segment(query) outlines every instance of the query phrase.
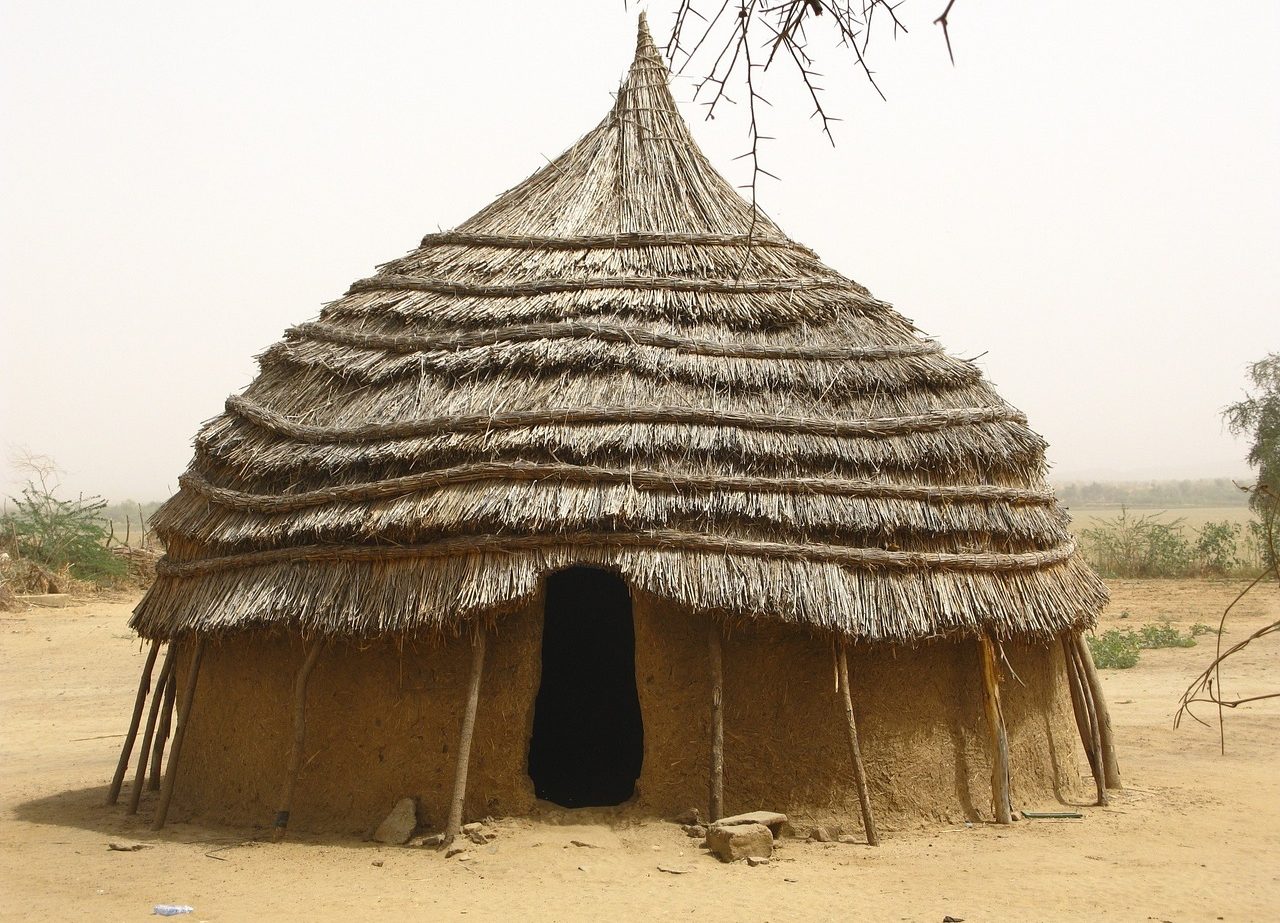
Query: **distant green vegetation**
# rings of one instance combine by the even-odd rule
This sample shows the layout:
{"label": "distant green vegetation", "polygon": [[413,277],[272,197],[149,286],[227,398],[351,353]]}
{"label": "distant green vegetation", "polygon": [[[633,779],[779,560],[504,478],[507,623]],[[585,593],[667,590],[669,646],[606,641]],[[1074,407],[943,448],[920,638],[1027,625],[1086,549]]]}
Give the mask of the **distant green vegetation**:
{"label": "distant green vegetation", "polygon": [[1249,497],[1230,477],[1213,479],[1118,482],[1067,482],[1055,485],[1056,496],[1064,506],[1088,508],[1099,507],[1160,508],[1229,507],[1248,507]]}
{"label": "distant green vegetation", "polygon": [[1123,507],[1112,517],[1093,516],[1091,526],[1078,531],[1080,546],[1087,560],[1104,577],[1129,578],[1218,576],[1242,576],[1260,571],[1264,558],[1264,544],[1261,524],[1251,517],[1242,522],[1225,520],[1204,522],[1196,527],[1189,527],[1184,518],[1170,518],[1163,512],[1137,514]]}
{"label": "distant green vegetation", "polygon": [[13,558],[24,559],[50,571],[66,571],[78,579],[102,585],[111,584],[126,576],[126,563],[106,548],[108,532],[100,515],[106,503],[95,497],[66,500],[56,497],[51,486],[37,479],[29,481],[19,497],[12,498],[12,506],[0,520],[0,544]]}
{"label": "distant green vegetation", "polygon": [[1086,637],[1095,663],[1098,668],[1127,669],[1137,665],[1142,650],[1176,647],[1185,648],[1195,646],[1197,637],[1213,630],[1207,625],[1197,622],[1185,635],[1166,619],[1159,623],[1145,625],[1138,629],[1110,629],[1097,635]]}

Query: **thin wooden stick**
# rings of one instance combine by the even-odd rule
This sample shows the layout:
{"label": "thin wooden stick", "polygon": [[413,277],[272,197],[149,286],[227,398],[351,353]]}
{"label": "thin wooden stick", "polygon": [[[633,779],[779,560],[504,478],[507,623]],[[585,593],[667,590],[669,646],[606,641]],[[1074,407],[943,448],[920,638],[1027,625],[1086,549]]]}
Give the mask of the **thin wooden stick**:
{"label": "thin wooden stick", "polygon": [[1012,824],[1008,742],[999,695],[999,682],[993,641],[984,633],[979,638],[984,707],[990,738],[992,754],[992,788],[996,821],[1000,824]]}
{"label": "thin wooden stick", "polygon": [[846,720],[851,759],[861,810],[865,834],[869,845],[878,846],[880,842],[872,810],[862,757],[853,706],[847,661],[846,643],[842,640],[838,640],[835,648],[839,690],[842,697]]}
{"label": "thin wooden stick", "polygon": [[1101,752],[1105,786],[1110,789],[1123,789],[1116,753],[1111,719],[1099,675],[1086,639],[1081,632],[1074,632],[1074,639],[1084,670],[1084,675],[1091,694],[1097,716],[1101,740]]}
{"label": "thin wooden stick", "polygon": [[296,677],[294,695],[293,741],[285,780],[273,830],[273,840],[277,842],[284,838],[288,825],[295,788],[303,757],[305,740],[305,718],[307,687],[309,676],[315,667],[326,644],[326,638],[320,637],[312,645]]}
{"label": "thin wooden stick", "polygon": [[163,691],[164,699],[155,743],[152,748],[151,767],[147,785],[149,790],[159,791],[162,774],[162,765],[164,749],[170,735],[176,696],[176,674],[171,671]]}
{"label": "thin wooden stick", "polygon": [[116,769],[109,787],[105,802],[109,806],[117,803],[122,784],[131,758],[146,699],[150,690],[152,673],[161,643],[160,639],[154,639],[146,658],[140,680],[130,723],[121,751]]}
{"label": "thin wooden stick", "polygon": [[1076,671],[1076,663],[1073,655],[1071,642],[1065,632],[1060,636],[1065,667],[1074,714],[1082,745],[1090,762],[1092,769],[1093,759],[1090,729],[1079,676]]}
{"label": "thin wooden stick", "polygon": [[156,692],[153,696],[146,723],[134,781],[131,790],[127,813],[132,815],[137,813],[141,797],[145,787],[147,767],[158,716],[163,700],[162,691],[168,682],[176,661],[176,644],[170,641],[167,648],[166,653],[156,685]]}
{"label": "thin wooden stick", "polygon": [[1089,753],[1091,770],[1094,776],[1098,806],[1106,806],[1109,802],[1106,790],[1102,753],[1101,737],[1098,719],[1093,699],[1086,680],[1080,652],[1073,639],[1069,634],[1063,634],[1063,641],[1068,649],[1068,655],[1072,661],[1074,674],[1079,688],[1088,731],[1086,749]]}
{"label": "thin wooden stick", "polygon": [[191,710],[194,700],[199,672],[204,651],[205,637],[197,633],[192,654],[192,661],[187,682],[178,714],[178,722],[162,787],[160,801],[152,826],[152,830],[160,830],[164,826],[176,783],[177,774],[180,764],[180,753],[189,727]]}
{"label": "thin wooden stick", "polygon": [[473,640],[473,654],[468,697],[459,742],[451,807],[445,833],[445,845],[452,842],[461,831],[470,755],[485,655],[486,636],[483,627],[478,627]]}
{"label": "thin wooden stick", "polygon": [[713,822],[723,818],[723,745],[723,656],[721,630],[716,621],[708,619],[709,654],[712,689],[712,732],[709,788],[710,793],[709,819]]}

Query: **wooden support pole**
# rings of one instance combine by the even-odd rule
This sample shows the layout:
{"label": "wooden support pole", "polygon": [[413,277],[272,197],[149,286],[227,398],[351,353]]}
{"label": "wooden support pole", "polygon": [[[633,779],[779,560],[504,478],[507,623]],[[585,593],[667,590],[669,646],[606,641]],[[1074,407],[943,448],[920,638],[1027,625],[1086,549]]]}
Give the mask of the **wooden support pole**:
{"label": "wooden support pole", "polygon": [[853,706],[847,661],[846,643],[842,640],[837,640],[835,651],[839,690],[842,697],[847,726],[848,741],[856,786],[860,804],[865,834],[869,845],[878,846],[880,842],[872,810],[862,757]]}
{"label": "wooden support pole", "polygon": [[1097,716],[1082,665],[1080,653],[1070,633],[1064,633],[1061,637],[1065,657],[1068,662],[1069,675],[1073,688],[1073,704],[1076,708],[1076,716],[1085,750],[1095,782],[1097,805],[1104,806],[1108,804],[1105,782],[1105,772],[1103,768],[1101,739]]}
{"label": "wooden support pole", "polygon": [[1122,789],[1122,785],[1115,747],[1114,736],[1109,712],[1099,676],[1087,640],[1081,632],[1074,632],[1073,636],[1084,671],[1084,677],[1090,692],[1098,722],[1101,741],[1101,753],[1105,787],[1111,789]]}
{"label": "wooden support pole", "polygon": [[1072,701],[1073,711],[1082,744],[1092,768],[1094,756],[1092,749],[1092,738],[1080,680],[1076,670],[1076,663],[1071,642],[1067,635],[1060,636],[1065,668]]}
{"label": "wooden support pole", "polygon": [[130,762],[145,703],[151,684],[151,677],[161,642],[160,639],[154,639],[148,652],[140,679],[131,719],[115,772],[111,781],[105,803],[110,806],[117,803],[122,784]]}
{"label": "wooden support pole", "polygon": [[193,649],[191,665],[178,714],[178,721],[174,736],[166,773],[162,785],[160,800],[152,826],[152,830],[160,830],[164,826],[176,783],[176,779],[180,763],[180,753],[189,727],[191,710],[194,700],[200,667],[204,651],[205,638],[197,633]]}
{"label": "wooden support pole", "polygon": [[159,676],[156,683],[156,691],[153,696],[146,723],[134,781],[131,790],[127,814],[136,814],[145,785],[147,768],[159,711],[163,702],[163,691],[174,669],[176,657],[176,644],[171,641],[168,646]]}
{"label": "wooden support pole", "polygon": [[722,640],[720,626],[712,619],[708,619],[709,657],[712,689],[711,706],[711,744],[709,794],[709,820],[713,822],[720,820],[724,815],[723,782],[723,661]]}
{"label": "wooden support pole", "polygon": [[311,673],[315,667],[326,644],[326,638],[320,637],[315,640],[307,654],[295,680],[293,726],[293,738],[286,776],[273,829],[273,840],[278,842],[284,838],[287,830],[296,783],[303,759],[305,739],[305,719],[307,684]]}
{"label": "wooden support pole", "polygon": [[451,843],[461,831],[470,755],[485,655],[486,636],[482,626],[478,626],[473,641],[473,654],[467,702],[459,742],[451,806],[445,833],[445,845]]}
{"label": "wooden support pole", "polygon": [[996,821],[1000,824],[1011,824],[1012,818],[1008,743],[999,695],[998,669],[995,656],[994,643],[988,635],[983,634],[979,637],[984,709],[989,731],[992,755],[992,781],[993,799]]}
{"label": "wooden support pole", "polygon": [[[155,743],[152,749],[151,768],[147,782],[148,790],[158,791],[161,783],[164,747],[169,738],[171,729],[176,696],[176,674],[171,671],[163,690],[164,698]],[[161,694],[158,688],[156,694]]]}

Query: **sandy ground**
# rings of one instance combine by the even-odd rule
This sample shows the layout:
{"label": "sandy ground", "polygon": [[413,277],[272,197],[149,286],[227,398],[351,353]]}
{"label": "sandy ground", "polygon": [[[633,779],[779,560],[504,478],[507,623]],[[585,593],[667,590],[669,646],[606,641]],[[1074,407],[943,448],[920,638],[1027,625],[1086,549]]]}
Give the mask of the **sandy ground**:
{"label": "sandy ground", "polygon": [[[497,840],[464,864],[429,851],[342,840],[301,839],[274,846],[261,841],[264,831],[211,829],[179,823],[154,836],[142,820],[102,806],[143,658],[125,626],[131,601],[0,614],[0,918],[55,920],[141,920],[161,901],[195,905],[189,920],[510,919],[922,920],[1085,920],[1280,920],[1280,702],[1263,703],[1228,715],[1226,756],[1218,755],[1216,728],[1170,726],[1177,695],[1207,660],[1211,646],[1144,652],[1138,668],[1104,672],[1127,787],[1108,808],[1084,807],[1082,821],[1020,821],[1009,829],[986,824],[894,832],[880,848],[787,841],[769,866],[721,865],[672,824],[656,820],[611,827],[600,815],[572,816],[573,825],[499,820]],[[1214,621],[1241,584],[1209,581],[1119,581],[1106,623],[1136,625],[1168,616],[1178,625]],[[1272,638],[1229,668],[1229,689],[1242,694],[1280,686],[1280,645]],[[1271,587],[1246,599],[1231,624],[1232,639],[1280,615],[1280,592]],[[109,851],[112,840],[145,844],[136,852]]]}

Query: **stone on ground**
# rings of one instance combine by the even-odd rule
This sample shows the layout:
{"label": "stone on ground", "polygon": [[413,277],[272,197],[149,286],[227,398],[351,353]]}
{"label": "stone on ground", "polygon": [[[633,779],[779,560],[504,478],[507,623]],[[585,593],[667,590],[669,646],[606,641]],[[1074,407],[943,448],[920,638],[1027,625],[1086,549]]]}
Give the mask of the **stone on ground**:
{"label": "stone on ground", "polygon": [[726,817],[714,822],[713,826],[737,826],[751,824],[758,824],[768,827],[775,838],[781,836],[783,829],[788,823],[788,816],[779,812],[761,811],[755,811]]}
{"label": "stone on ground", "polygon": [[769,858],[773,853],[773,837],[768,827],[757,823],[749,823],[729,826],[714,826],[708,829],[706,840],[709,849],[725,862],[729,862],[751,857],[760,858]]}
{"label": "stone on ground", "polygon": [[691,808],[674,818],[675,822],[682,825],[698,825],[702,823],[699,809],[695,808]]}
{"label": "stone on ground", "polygon": [[417,815],[415,801],[406,797],[400,799],[387,817],[379,826],[374,834],[373,839],[378,842],[391,845],[403,845],[408,842],[417,826]]}

